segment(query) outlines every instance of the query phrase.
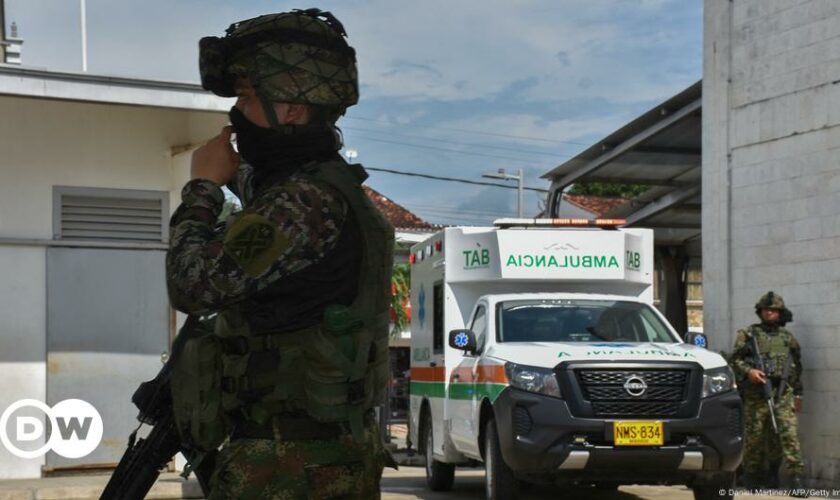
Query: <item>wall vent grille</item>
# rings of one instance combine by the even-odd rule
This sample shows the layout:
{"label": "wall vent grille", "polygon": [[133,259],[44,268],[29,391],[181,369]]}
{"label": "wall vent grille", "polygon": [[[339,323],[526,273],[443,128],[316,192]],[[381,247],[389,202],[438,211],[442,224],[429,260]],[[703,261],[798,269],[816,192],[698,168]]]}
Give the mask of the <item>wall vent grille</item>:
{"label": "wall vent grille", "polygon": [[166,242],[167,238],[167,225],[168,205],[166,192],[87,188],[57,188],[55,190],[55,200],[54,235],[57,239],[72,240]]}

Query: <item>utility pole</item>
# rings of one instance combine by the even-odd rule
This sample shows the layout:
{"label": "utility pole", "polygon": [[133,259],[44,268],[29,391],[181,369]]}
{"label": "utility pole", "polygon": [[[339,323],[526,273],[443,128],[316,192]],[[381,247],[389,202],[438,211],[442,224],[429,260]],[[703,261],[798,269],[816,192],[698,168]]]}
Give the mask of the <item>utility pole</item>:
{"label": "utility pole", "polygon": [[481,177],[508,180],[516,180],[518,183],[518,192],[517,215],[518,218],[523,218],[523,185],[524,181],[523,170],[520,168],[517,175],[507,174],[503,168],[499,168],[497,173],[483,173]]}
{"label": "utility pole", "polygon": [[81,29],[82,53],[82,71],[87,73],[87,52],[86,29],[86,9],[85,0],[80,0],[80,7]]}
{"label": "utility pole", "polygon": [[6,38],[5,31],[6,27],[5,22],[5,0],[0,0],[0,63],[6,63]]}

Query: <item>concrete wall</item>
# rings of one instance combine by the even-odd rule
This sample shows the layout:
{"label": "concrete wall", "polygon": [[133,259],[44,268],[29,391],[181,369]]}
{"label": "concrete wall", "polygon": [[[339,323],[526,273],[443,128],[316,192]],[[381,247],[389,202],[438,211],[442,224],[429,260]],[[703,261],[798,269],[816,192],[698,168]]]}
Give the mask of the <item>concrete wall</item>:
{"label": "concrete wall", "polygon": [[704,329],[717,345],[732,345],[735,329],[756,321],[753,306],[759,295],[771,289],[783,295],[795,318],[790,327],[802,344],[805,370],[805,411],[800,417],[800,433],[808,477],[814,486],[838,486],[840,480],[840,388],[836,385],[840,372],[840,165],[840,2],[834,0],[705,0],[703,102],[703,278],[705,305]]}
{"label": "concrete wall", "polygon": [[[176,152],[204,142],[217,133],[228,118],[222,113],[216,113],[2,96],[0,102],[0,179],[0,277],[0,397],[0,412],[19,399],[30,398],[46,401],[46,244],[12,245],[3,239],[52,239],[52,189],[56,185],[169,191],[171,210],[178,206],[180,188],[187,179],[189,168],[189,153],[173,156],[173,146]],[[44,459],[23,460],[12,456],[0,445],[0,478],[40,477]]]}

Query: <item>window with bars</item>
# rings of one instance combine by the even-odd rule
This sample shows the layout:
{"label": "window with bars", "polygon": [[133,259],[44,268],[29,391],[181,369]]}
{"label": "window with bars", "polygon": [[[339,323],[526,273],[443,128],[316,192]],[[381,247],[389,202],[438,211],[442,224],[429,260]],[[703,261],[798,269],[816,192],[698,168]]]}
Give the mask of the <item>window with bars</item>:
{"label": "window with bars", "polygon": [[125,242],[144,242],[165,243],[168,238],[168,193],[163,191],[150,191],[118,189],[70,187],[56,186],[53,195],[53,226],[55,239],[69,240]]}

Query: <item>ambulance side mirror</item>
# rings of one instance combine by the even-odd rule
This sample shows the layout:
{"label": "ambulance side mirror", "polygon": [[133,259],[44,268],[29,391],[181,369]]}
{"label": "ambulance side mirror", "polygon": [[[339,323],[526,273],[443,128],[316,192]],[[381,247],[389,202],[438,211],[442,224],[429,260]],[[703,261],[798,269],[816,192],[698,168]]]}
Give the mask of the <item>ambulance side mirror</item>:
{"label": "ambulance side mirror", "polygon": [[475,352],[477,348],[477,342],[476,337],[473,331],[466,329],[460,329],[458,330],[453,330],[449,332],[449,346],[455,349],[461,350],[467,353]]}
{"label": "ambulance side mirror", "polygon": [[685,342],[691,344],[708,349],[709,348],[707,336],[704,333],[687,332],[684,337]]}

